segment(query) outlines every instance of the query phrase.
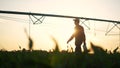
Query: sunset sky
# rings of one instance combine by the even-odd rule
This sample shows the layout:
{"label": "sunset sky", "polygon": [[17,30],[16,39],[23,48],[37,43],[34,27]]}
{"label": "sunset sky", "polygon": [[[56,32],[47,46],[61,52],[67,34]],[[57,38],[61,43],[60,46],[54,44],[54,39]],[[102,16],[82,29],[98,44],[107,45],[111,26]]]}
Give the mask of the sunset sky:
{"label": "sunset sky", "polygon": [[[0,14],[0,49],[13,50],[18,50],[20,46],[27,49],[28,42],[27,37],[24,31],[25,27],[26,28],[29,35],[29,31],[30,31],[30,35],[34,42],[34,49],[50,50],[51,49],[54,47],[54,44],[50,37],[50,36],[54,36],[58,42],[61,49],[62,50],[66,50],[68,44],[66,44],[66,42],[72,34],[74,27],[73,19],[64,18],[46,17],[45,18],[42,24],[37,24],[33,25],[29,18],[29,16],[20,15],[4,14]],[[40,13],[53,14],[64,15],[75,16],[93,18],[104,19],[120,21],[120,0],[0,0],[0,10],[13,11],[31,12]],[[87,39],[87,43],[88,45],[90,41],[97,45],[98,45],[106,49],[112,50],[118,46],[120,45],[120,37],[119,35],[115,35],[105,36],[105,34],[108,27],[108,30],[113,26],[113,23],[104,22],[92,21],[87,21],[84,23],[90,27],[90,30],[88,30],[86,26],[83,24],[81,25],[85,28],[85,32]],[[119,34],[119,29],[115,27],[109,34]],[[74,40],[69,43],[70,46],[74,47]],[[31,23],[30,25],[30,29],[29,28],[29,23]],[[120,27],[120,25],[117,26]],[[89,44],[88,47],[90,47]]]}

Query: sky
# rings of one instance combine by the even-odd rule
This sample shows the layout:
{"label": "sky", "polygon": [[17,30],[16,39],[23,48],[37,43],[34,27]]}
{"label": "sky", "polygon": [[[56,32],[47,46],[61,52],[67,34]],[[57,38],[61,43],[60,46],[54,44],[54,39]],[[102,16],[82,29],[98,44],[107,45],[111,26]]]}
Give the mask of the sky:
{"label": "sky", "polygon": [[[65,50],[67,49],[67,45],[72,45],[70,46],[74,47],[74,40],[70,42],[72,43],[66,44],[66,42],[69,38],[73,32],[74,25],[73,20],[73,19],[64,18],[46,17],[45,18],[42,24],[37,24],[33,25],[29,18],[29,16],[16,15],[8,14],[0,14],[0,49],[13,50],[18,50],[20,46],[27,49],[28,42],[27,37],[24,31],[25,27],[27,29],[27,33],[30,35],[34,42],[34,49],[36,49],[49,50],[54,48],[54,43],[51,39],[50,36],[54,36],[58,42],[61,49],[61,50]],[[53,14],[64,15],[75,16],[93,18],[103,19],[114,20],[119,21],[120,13],[119,15],[120,9],[119,10],[120,4],[120,0],[0,0],[0,10],[13,11],[31,12],[40,13]],[[119,40],[119,35],[110,35],[105,36],[106,30],[109,30],[113,25],[113,23],[104,22],[92,21],[87,21],[84,23],[90,27],[90,31],[84,24],[80,24],[85,28],[85,30],[87,40],[87,44],[89,44],[91,42],[96,43],[94,44],[99,45],[102,47],[106,49],[112,50],[118,46],[120,45]],[[119,34],[119,29],[115,27],[114,29],[109,32],[109,34]],[[30,23],[32,24],[29,25],[29,22]],[[120,28],[120,25],[118,25],[119,26]]]}

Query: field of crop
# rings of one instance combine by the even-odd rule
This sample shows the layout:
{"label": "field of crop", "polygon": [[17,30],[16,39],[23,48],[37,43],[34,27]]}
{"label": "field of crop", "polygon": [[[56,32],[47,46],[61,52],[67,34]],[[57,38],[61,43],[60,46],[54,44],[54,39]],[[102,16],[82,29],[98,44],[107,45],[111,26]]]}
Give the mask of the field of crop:
{"label": "field of crop", "polygon": [[2,51],[1,49],[0,54],[0,68],[120,68],[120,53],[118,52],[117,51],[118,48],[115,49],[112,53],[108,51],[106,51],[99,47],[95,46],[92,45],[93,51],[94,49],[94,54],[84,53],[78,54],[80,53],[73,53],[75,52],[70,53],[66,51],[60,52],[57,50],[57,47],[53,52],[49,52],[40,50],[27,51],[29,50],[13,51]]}

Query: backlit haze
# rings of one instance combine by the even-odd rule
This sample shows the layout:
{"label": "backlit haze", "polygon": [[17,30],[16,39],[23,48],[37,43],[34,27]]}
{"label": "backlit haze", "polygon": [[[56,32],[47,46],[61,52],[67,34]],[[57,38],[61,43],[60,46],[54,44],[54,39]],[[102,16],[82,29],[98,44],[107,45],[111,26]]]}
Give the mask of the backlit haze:
{"label": "backlit haze", "polygon": [[[39,50],[45,50],[49,51],[49,50],[54,48],[54,43],[50,36],[53,36],[58,42],[59,46],[61,50],[65,50],[67,49],[67,45],[71,45],[74,49],[74,40],[72,41],[68,44],[66,42],[74,31],[74,26],[73,19],[69,18],[63,18],[49,17],[45,17],[43,23],[33,25],[29,18],[29,16],[20,15],[4,14],[0,14],[0,49],[13,50],[18,50],[20,45],[23,49],[24,48],[28,49],[28,40],[26,35],[24,31],[24,29],[27,29],[27,33],[30,35],[33,40],[34,44],[34,47],[32,48]],[[114,20],[119,21],[120,19],[120,0],[0,0],[0,10],[13,11],[31,12],[40,13],[53,14],[64,15],[75,16],[93,18],[103,19]],[[116,35],[106,35],[105,37],[106,30],[108,30],[112,28],[114,26],[113,23],[104,22],[94,21],[86,21],[85,24],[90,27],[90,31],[84,24],[80,24],[84,27],[87,41],[88,48],[90,47],[89,44],[91,42],[104,48],[105,49],[113,50],[114,49],[118,46],[120,45],[120,38],[119,33],[120,35],[120,30],[116,27],[107,34],[118,34]],[[40,18],[40,16],[36,16],[39,18]],[[120,25],[117,26],[120,28]],[[108,27],[109,25],[109,29]]]}

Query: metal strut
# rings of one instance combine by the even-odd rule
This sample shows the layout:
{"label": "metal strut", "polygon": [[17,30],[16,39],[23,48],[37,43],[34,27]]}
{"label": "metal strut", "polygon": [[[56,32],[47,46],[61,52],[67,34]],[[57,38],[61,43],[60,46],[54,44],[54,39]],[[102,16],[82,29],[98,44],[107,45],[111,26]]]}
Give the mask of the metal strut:
{"label": "metal strut", "polygon": [[90,27],[84,23],[89,20],[86,19],[84,20],[80,20],[81,24],[84,24],[88,29],[89,31],[90,29]]}
{"label": "metal strut", "polygon": [[[45,16],[42,16],[39,18],[34,15],[29,15],[29,17],[33,24],[39,24],[43,23],[43,21],[45,18]],[[34,21],[33,19],[34,17]]]}
{"label": "metal strut", "polygon": [[117,27],[119,30],[120,32],[120,28],[117,23],[112,23],[114,24],[108,31],[109,26],[110,25],[108,25],[105,35],[109,35],[107,34],[112,31],[113,28]]}

